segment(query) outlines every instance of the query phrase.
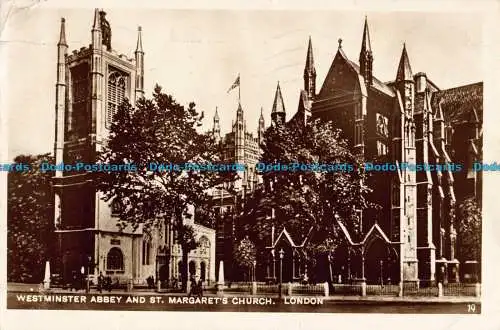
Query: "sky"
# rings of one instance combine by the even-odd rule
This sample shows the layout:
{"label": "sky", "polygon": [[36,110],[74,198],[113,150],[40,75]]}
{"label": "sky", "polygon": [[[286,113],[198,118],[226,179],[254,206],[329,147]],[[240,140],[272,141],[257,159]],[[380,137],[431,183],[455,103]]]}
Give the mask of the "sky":
{"label": "sky", "polygon": [[[297,111],[309,35],[312,39],[317,78],[317,92],[321,87],[338,47],[338,38],[342,39],[343,50],[350,59],[358,62],[364,19],[368,18],[374,62],[374,75],[382,81],[394,80],[404,41],[414,73],[422,71],[441,89],[483,81],[482,52],[482,27],[480,13],[376,12],[317,10],[298,11],[266,10],[186,10],[105,8],[112,31],[112,48],[133,58],[137,37],[137,27],[142,26],[145,57],[145,88],[147,97],[151,96],[152,87],[157,83],[183,105],[194,100],[198,109],[205,112],[205,129],[212,128],[212,118],[217,106],[220,115],[222,133],[228,133],[236,115],[238,90],[226,93],[239,73],[241,78],[241,101],[248,130],[256,132],[261,106],[268,126],[277,82],[280,82],[288,118]],[[39,7],[11,15],[1,35],[1,43],[7,57],[7,70],[4,93],[7,119],[8,155],[3,161],[10,161],[18,154],[52,152],[54,139],[56,58],[61,16],[66,19],[66,37],[70,51],[90,45],[93,9],[63,9]]]}

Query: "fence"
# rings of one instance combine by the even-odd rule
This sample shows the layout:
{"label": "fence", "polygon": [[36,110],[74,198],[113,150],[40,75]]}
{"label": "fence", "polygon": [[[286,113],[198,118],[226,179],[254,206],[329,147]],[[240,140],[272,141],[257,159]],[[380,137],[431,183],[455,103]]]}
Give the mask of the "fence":
{"label": "fence", "polygon": [[480,296],[480,291],[479,293],[480,288],[476,284],[464,283],[450,283],[448,284],[443,286],[443,295],[446,296]]}
{"label": "fence", "polygon": [[[355,284],[331,284],[329,285],[325,283],[315,284],[283,283],[281,287],[281,295],[288,295],[329,296],[360,296],[364,293],[368,296],[400,296],[401,285],[377,285]],[[458,296],[479,297],[480,293],[480,284],[460,283],[450,283],[443,285],[441,291],[437,285],[421,287],[416,283],[404,283],[402,295],[407,296],[433,297],[446,296]],[[256,282],[255,285],[251,282],[234,282],[224,287],[224,292],[231,293],[274,295],[279,295],[279,284],[271,284],[263,282]]]}

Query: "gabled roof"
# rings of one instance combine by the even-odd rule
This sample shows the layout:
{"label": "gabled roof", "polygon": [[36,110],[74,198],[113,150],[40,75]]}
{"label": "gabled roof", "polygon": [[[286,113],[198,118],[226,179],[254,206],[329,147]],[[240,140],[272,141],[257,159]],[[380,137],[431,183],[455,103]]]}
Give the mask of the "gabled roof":
{"label": "gabled roof", "polygon": [[[385,94],[389,96],[394,97],[395,95],[393,88],[384,83],[378,79],[374,76],[372,78],[372,84],[370,87]],[[361,75],[359,65],[352,61],[348,60],[349,63],[358,74],[359,75]]]}
{"label": "gabled roof", "polygon": [[313,227],[312,226],[309,230],[309,231],[300,244],[295,243],[291,236],[286,229],[284,227],[278,236],[274,241],[271,246],[267,247],[270,248],[275,248],[282,239],[286,239],[292,248],[293,247],[304,247],[307,242],[310,238],[311,235],[313,231]]}
{"label": "gabled roof", "polygon": [[390,239],[388,238],[381,228],[377,223],[375,223],[368,232],[365,236],[361,243],[362,244],[364,245],[372,235],[379,236],[387,243],[391,243]]}
{"label": "gabled roof", "polygon": [[439,104],[441,105],[446,121],[454,124],[458,124],[470,121],[471,115],[474,116],[470,111],[475,111],[475,115],[479,123],[482,123],[483,109],[483,83],[481,82],[438,91],[433,93],[431,101],[433,109],[438,109]]}

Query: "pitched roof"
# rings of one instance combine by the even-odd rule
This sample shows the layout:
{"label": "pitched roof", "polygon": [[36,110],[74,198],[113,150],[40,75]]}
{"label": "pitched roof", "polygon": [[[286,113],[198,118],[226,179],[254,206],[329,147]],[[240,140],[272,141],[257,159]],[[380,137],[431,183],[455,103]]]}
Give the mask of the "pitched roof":
{"label": "pitched roof", "polygon": [[445,120],[455,124],[470,122],[470,119],[476,117],[480,124],[482,123],[483,111],[483,82],[476,83],[457,87],[439,91],[433,93],[431,101],[432,107],[434,110],[438,109],[440,103],[444,114]]}
{"label": "pitched roof", "polygon": [[[389,96],[394,97],[395,95],[394,90],[389,86],[378,79],[374,76],[372,77],[373,81],[371,87]],[[359,65],[354,62],[350,60],[348,60],[348,62],[354,69],[359,75],[360,73],[360,69]]]}
{"label": "pitched roof", "polygon": [[391,241],[386,235],[380,226],[376,223],[375,223],[368,232],[361,243],[362,244],[364,245],[372,235],[379,236],[387,243],[391,243]]}

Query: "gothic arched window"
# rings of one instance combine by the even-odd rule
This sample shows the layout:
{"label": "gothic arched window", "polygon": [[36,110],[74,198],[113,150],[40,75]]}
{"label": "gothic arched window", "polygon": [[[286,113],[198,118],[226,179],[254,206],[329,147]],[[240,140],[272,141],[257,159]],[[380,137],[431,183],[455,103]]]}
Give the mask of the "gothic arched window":
{"label": "gothic arched window", "polygon": [[147,233],[145,233],[143,238],[142,251],[142,264],[145,265],[150,265],[150,259],[152,246],[151,241],[152,241],[151,236]]}
{"label": "gothic arched window", "polygon": [[115,71],[111,71],[108,77],[107,88],[107,97],[106,120],[106,127],[110,128],[114,117],[118,111],[118,108],[125,99],[127,84],[127,76],[121,72]]}
{"label": "gothic arched window", "polygon": [[209,239],[205,236],[202,236],[199,241],[199,251],[201,255],[209,255],[210,247],[210,243]]}
{"label": "gothic arched window", "polygon": [[110,206],[111,206],[111,212],[112,216],[118,216],[121,212],[123,209],[123,205],[121,201],[117,199],[113,199]]}
{"label": "gothic arched window", "polygon": [[118,248],[116,247],[112,247],[114,248],[111,248],[107,255],[107,269],[110,270],[124,270],[124,264],[123,255],[122,251]]}

